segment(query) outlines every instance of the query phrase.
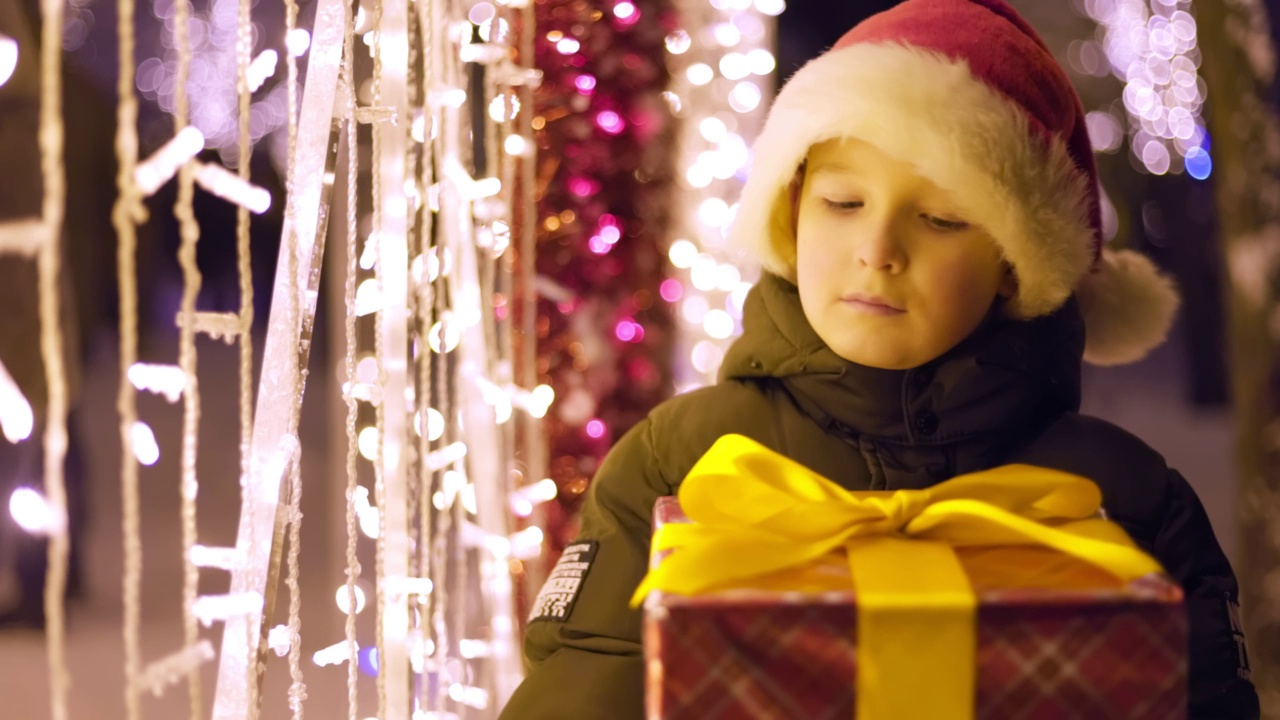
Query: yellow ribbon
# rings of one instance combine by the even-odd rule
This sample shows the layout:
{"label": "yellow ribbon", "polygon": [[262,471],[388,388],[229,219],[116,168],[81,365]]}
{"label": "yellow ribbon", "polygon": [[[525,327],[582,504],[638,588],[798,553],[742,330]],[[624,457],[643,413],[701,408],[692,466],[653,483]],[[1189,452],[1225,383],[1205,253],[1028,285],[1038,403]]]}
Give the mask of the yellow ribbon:
{"label": "yellow ribbon", "polygon": [[1123,583],[1162,569],[1155,560],[1137,548],[1120,527],[1098,517],[1102,494],[1093,482],[1068,473],[1026,465],[1009,465],[955,478],[926,489],[889,492],[853,492],[742,435],[722,436],[688,473],[678,492],[681,508],[692,523],[662,525],[653,538],[653,552],[674,551],[646,575],[631,600],[638,607],[651,590],[690,596],[746,584],[746,580],[809,564],[842,548],[847,554],[858,604],[856,717],[895,720],[967,720],[974,716],[976,629],[976,598],[954,547],[1031,546],[1051,549],[1100,568]]}

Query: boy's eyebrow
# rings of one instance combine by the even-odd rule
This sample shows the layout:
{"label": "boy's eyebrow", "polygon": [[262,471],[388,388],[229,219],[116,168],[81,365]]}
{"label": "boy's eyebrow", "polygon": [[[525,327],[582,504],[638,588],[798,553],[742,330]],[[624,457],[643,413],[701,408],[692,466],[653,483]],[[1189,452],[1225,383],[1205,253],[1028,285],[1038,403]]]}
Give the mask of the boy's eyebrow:
{"label": "boy's eyebrow", "polygon": [[850,165],[837,162],[823,162],[810,169],[811,174],[815,175],[822,174],[858,175],[858,171]]}

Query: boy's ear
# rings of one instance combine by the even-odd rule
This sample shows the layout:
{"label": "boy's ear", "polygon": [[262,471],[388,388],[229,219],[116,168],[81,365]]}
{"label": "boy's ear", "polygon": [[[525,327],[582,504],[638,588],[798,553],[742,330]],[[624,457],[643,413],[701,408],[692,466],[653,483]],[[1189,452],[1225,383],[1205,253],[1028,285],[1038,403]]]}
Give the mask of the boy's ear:
{"label": "boy's ear", "polygon": [[1018,292],[1018,280],[1014,268],[1006,263],[1004,269],[1004,274],[998,287],[998,295],[1005,299],[1013,298]]}

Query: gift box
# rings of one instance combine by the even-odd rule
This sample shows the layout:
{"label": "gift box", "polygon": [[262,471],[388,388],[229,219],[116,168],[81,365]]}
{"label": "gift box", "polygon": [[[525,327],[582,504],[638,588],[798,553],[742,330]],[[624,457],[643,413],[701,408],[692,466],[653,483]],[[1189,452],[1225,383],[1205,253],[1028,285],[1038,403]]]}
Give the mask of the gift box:
{"label": "gift box", "polygon": [[[904,651],[893,674],[901,677],[904,660],[915,673],[907,690],[927,698],[954,680],[951,669],[972,684],[968,708],[949,716],[1000,719],[1169,719],[1186,717],[1187,629],[1181,589],[1158,571],[1125,580],[1055,548],[1023,544],[962,543],[953,550],[973,595],[971,658],[938,662],[941,651],[927,621],[914,631],[908,613],[898,648]],[[866,655],[860,655],[858,562],[840,549],[801,564],[689,594],[653,590],[645,599],[643,632],[646,663],[646,707],[648,720],[843,719],[860,717],[859,687]],[[655,530],[689,522],[676,498],[660,498],[653,513]],[[656,542],[652,566],[658,567],[670,550]],[[896,572],[909,577],[917,568],[906,562]],[[903,714],[880,712],[880,720],[901,720]],[[910,717],[938,717],[934,712],[921,710]]]}

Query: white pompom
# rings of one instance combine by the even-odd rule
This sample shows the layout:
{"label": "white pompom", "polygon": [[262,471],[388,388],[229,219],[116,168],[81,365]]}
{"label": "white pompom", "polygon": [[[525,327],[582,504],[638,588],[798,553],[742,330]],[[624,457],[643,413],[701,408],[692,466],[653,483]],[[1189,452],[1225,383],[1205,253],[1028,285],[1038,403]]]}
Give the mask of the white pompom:
{"label": "white pompom", "polygon": [[1147,257],[1130,250],[1111,251],[1104,249],[1099,268],[1082,279],[1077,289],[1077,295],[1086,330],[1085,361],[1100,366],[1127,364],[1141,359],[1165,340],[1180,302],[1178,293],[1172,281],[1160,273]]}

